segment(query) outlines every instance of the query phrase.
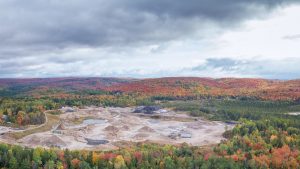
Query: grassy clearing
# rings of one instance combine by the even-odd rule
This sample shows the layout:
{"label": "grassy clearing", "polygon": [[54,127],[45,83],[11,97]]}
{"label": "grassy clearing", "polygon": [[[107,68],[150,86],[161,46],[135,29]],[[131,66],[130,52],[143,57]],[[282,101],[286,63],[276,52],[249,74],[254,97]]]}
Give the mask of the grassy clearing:
{"label": "grassy clearing", "polygon": [[53,126],[59,123],[59,116],[46,113],[45,114],[47,117],[47,122],[44,124],[36,128],[30,129],[24,131],[11,133],[9,134],[11,137],[16,139],[20,139],[31,134],[42,132],[48,131],[52,129]]}

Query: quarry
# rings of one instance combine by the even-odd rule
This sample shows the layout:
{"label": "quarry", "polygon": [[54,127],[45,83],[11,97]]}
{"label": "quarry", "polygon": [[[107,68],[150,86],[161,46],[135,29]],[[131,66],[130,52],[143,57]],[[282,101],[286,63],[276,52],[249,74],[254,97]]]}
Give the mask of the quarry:
{"label": "quarry", "polygon": [[110,150],[119,148],[122,145],[129,143],[146,142],[177,145],[182,143],[186,143],[193,146],[200,146],[214,144],[218,143],[224,139],[222,135],[226,130],[232,129],[235,125],[216,121],[208,121],[198,117],[192,117],[184,112],[180,112],[155,106],[125,107],[126,108],[114,107],[91,107],[78,108],[64,107],[60,109],[61,113],[55,122],[49,130],[45,131],[31,133],[21,138],[16,139],[11,136],[11,133],[23,131],[1,126],[0,141],[3,142],[29,147],[55,147],[73,149],[100,150]]}

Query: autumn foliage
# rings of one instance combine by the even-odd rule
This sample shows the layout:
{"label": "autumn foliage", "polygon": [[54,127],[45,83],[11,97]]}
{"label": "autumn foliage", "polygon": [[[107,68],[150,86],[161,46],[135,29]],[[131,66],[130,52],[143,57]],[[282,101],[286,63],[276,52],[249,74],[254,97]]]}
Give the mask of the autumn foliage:
{"label": "autumn foliage", "polygon": [[[146,79],[129,79],[107,78],[56,78],[34,79],[0,79],[0,88],[2,88],[3,95],[9,93],[12,95],[29,95],[38,98],[47,96],[54,98],[77,98],[83,96],[87,97],[87,96],[123,94],[134,94],[141,97],[161,96],[168,97],[192,97],[196,98],[202,96],[229,96],[234,97],[241,96],[254,97],[262,99],[275,100],[296,100],[300,98],[300,80],[292,80],[286,81],[243,78],[224,78],[218,79],[191,77],[170,77],[166,78]],[[13,87],[14,91],[8,89]]]}

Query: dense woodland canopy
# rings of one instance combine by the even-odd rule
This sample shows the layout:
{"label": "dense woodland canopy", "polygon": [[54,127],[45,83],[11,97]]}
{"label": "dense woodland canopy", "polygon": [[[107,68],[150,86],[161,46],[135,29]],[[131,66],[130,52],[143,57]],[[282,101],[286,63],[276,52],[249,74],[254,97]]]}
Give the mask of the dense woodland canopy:
{"label": "dense woodland canopy", "polygon": [[299,100],[300,96],[300,80],[292,80],[286,81],[258,79],[246,79],[226,78],[218,79],[189,77],[172,77],[168,78],[144,79],[131,79],[109,78],[55,78],[33,79],[0,79],[0,97],[21,97],[28,96],[38,98],[47,96],[52,98],[56,97],[61,98],[72,98],[85,97],[89,98],[103,96],[108,96],[121,94],[126,95],[133,95],[143,97],[148,97],[152,96],[161,97],[194,98],[193,99],[204,97],[220,97],[224,96],[237,97],[253,97],[261,99],[274,100]]}
{"label": "dense woodland canopy", "polygon": [[224,141],[212,149],[208,148],[192,147],[184,144],[178,147],[166,145],[161,145],[142,143],[118,150],[102,152],[74,151],[54,149],[44,149],[40,148],[32,149],[25,148],[0,144],[0,167],[16,169],[20,168],[22,169],[39,168],[43,167],[48,169],[57,168],[70,168],[74,169],[103,168],[163,168],[169,169],[180,168],[252,168],[299,168],[300,154],[299,155],[300,141],[300,131],[293,119],[287,119],[273,118],[271,119],[263,119],[256,121],[244,120],[231,131],[224,133],[230,140]]}
{"label": "dense woodland canopy", "polygon": [[22,169],[37,168],[68,168],[72,169],[105,168],[225,168],[300,168],[300,116],[287,115],[288,112],[300,112],[300,80],[286,81],[274,81],[259,79],[225,79],[191,78],[169,78],[138,80],[134,79],[90,78],[77,79],[71,78],[61,78],[59,79],[0,79],[0,124],[5,125],[11,125],[15,127],[21,127],[30,124],[40,124],[45,121],[44,110],[57,110],[63,106],[84,106],[88,105],[105,106],[121,106],[150,105],[157,104],[161,106],[189,112],[193,116],[200,116],[213,120],[221,120],[227,122],[238,121],[237,125],[233,130],[224,132],[224,136],[229,139],[212,147],[191,147],[184,144],[180,146],[160,145],[145,143],[134,144],[117,150],[104,152],[74,151],[55,149],[44,149],[40,148],[32,149],[11,145],[0,144],[0,168]]}
{"label": "dense woodland canopy", "polygon": [[[0,114],[2,117],[0,123],[4,121],[20,125],[35,124],[39,124],[44,122],[42,111],[56,109],[66,105],[71,106],[82,106],[86,105],[107,106],[123,106],[148,105],[153,104],[157,101],[184,100],[228,99],[249,100],[257,100],[287,101],[299,103],[300,99],[300,80],[281,81],[258,79],[243,79],[225,78],[221,79],[201,78],[169,78],[147,79],[129,79],[107,78],[55,78],[33,79],[0,79]],[[211,109],[207,109],[206,106],[201,106],[201,110],[193,110],[192,114],[195,115],[213,116],[209,118],[220,119],[237,120],[241,117],[248,116],[252,116],[253,112],[242,115],[232,111],[216,112]]]}

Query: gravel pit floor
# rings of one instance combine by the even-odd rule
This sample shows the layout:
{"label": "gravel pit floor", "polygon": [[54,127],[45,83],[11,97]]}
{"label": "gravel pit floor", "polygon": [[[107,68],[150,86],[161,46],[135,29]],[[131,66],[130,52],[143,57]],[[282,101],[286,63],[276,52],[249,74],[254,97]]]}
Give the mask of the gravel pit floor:
{"label": "gravel pit floor", "polygon": [[[120,142],[144,142],[144,141],[163,144],[177,144],[186,143],[195,146],[199,146],[218,143],[223,139],[222,134],[225,130],[225,128],[232,129],[234,125],[229,125],[222,122],[214,121],[207,121],[200,118],[195,118],[181,112],[175,112],[171,110],[163,111],[165,113],[157,113],[148,115],[137,113],[132,113],[135,108],[123,108],[109,107],[105,108],[101,107],[87,107],[83,109],[78,109],[74,112],[65,112],[59,116],[61,123],[56,126],[55,125],[51,131],[31,134],[14,142],[17,144],[30,147],[35,147],[39,146],[46,147],[56,147],[72,149],[103,150],[117,149]],[[87,144],[87,139],[94,140],[108,140],[107,144],[91,145]],[[0,137],[0,141],[6,139]]]}

